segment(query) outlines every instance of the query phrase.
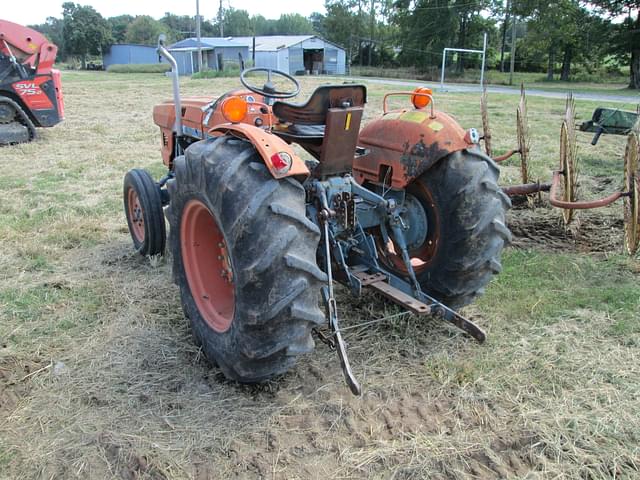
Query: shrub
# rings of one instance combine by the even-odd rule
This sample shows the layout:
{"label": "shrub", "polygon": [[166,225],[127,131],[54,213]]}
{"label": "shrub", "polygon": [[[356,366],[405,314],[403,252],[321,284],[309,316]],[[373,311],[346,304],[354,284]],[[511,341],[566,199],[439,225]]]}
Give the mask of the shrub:
{"label": "shrub", "polygon": [[161,63],[156,64],[116,64],[110,65],[107,69],[108,72],[115,73],[164,73],[170,71],[171,69],[170,65]]}
{"label": "shrub", "polygon": [[237,77],[240,75],[240,67],[236,64],[231,63],[226,65],[222,71],[208,69],[201,72],[197,72],[191,76],[192,79],[210,79],[214,78]]}

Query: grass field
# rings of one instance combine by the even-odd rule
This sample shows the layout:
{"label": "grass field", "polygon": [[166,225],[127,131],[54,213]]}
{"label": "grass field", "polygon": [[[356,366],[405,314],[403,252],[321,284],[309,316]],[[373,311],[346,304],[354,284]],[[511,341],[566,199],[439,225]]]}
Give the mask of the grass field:
{"label": "grass field", "polygon": [[[345,388],[336,354],[321,344],[285,376],[262,386],[242,386],[226,381],[193,344],[171,276],[171,259],[144,259],[133,253],[122,210],[121,181],[128,168],[144,167],[160,177],[159,134],[151,119],[152,105],[171,97],[170,80],[162,76],[69,72],[63,76],[67,110],[65,123],[42,132],[36,143],[0,149],[0,423],[0,479],[140,478],[155,479],[289,479],[340,478],[407,479],[578,478],[583,479],[640,478],[640,260],[622,254],[622,205],[580,214],[579,225],[565,231],[559,213],[543,200],[534,210],[517,206],[508,214],[515,242],[503,255],[504,269],[482,298],[464,311],[487,330],[490,338],[482,347],[439,322],[410,316],[348,331],[351,361],[365,394],[357,399]],[[583,198],[593,198],[621,187],[624,137],[603,136],[598,147],[589,147],[590,135],[579,134]],[[559,127],[564,110],[564,101],[531,97],[529,101],[534,176],[546,181],[557,164]],[[516,95],[490,96],[494,146],[499,154],[515,146]],[[399,311],[373,295],[353,301],[340,289],[339,303],[344,327]],[[464,127],[480,126],[478,95],[449,93],[436,96],[437,107],[453,113]],[[236,79],[185,80],[182,93],[218,95],[237,85]],[[398,87],[371,84],[365,121],[380,115],[382,95]],[[502,183],[518,182],[517,160],[503,167]],[[578,119],[587,119],[597,103],[577,102]],[[322,79],[304,79],[303,97]]]}

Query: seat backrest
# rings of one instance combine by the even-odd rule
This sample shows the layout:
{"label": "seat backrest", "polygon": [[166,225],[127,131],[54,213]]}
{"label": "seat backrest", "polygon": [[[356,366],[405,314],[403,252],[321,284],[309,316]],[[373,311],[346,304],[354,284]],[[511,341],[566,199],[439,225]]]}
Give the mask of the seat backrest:
{"label": "seat backrest", "polygon": [[294,104],[278,101],[273,104],[273,112],[280,121],[304,125],[325,125],[328,111],[332,108],[363,107],[366,102],[366,86],[357,84],[341,84],[337,85],[325,85],[318,87],[305,104]]}
{"label": "seat backrest", "polygon": [[306,103],[297,105],[283,102],[276,102],[273,106],[273,112],[280,121],[296,125],[312,125],[324,127],[324,134],[320,145],[315,141],[307,141],[301,138],[295,140],[319,160],[319,164],[314,170],[314,175],[323,178],[327,176],[350,172],[352,168],[366,96],[366,86],[354,84],[343,84],[341,85],[329,85],[318,87]]}

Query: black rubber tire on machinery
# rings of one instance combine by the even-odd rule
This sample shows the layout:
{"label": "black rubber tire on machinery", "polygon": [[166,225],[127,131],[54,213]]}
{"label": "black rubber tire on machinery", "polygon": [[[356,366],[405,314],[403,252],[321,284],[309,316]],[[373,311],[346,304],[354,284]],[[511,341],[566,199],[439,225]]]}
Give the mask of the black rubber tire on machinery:
{"label": "black rubber tire on machinery", "polygon": [[[4,104],[14,111],[15,113],[14,121],[9,123],[14,123],[27,129],[29,138],[28,138],[27,142],[34,141],[37,137],[36,127],[33,122],[22,107],[20,103],[10,98],[0,94],[0,104]],[[0,146],[22,143],[27,143],[25,142],[9,142],[0,140]],[[0,124],[6,126],[7,124]]]}
{"label": "black rubber tire on machinery", "polygon": [[[425,292],[452,308],[456,309],[469,304],[482,293],[494,275],[502,270],[500,259],[503,247],[511,242],[511,234],[505,223],[506,212],[511,206],[510,200],[498,186],[499,170],[495,162],[478,148],[453,153],[436,164],[407,187],[407,191],[418,199],[427,213],[429,228],[438,230],[436,245],[426,265],[416,272],[418,281]],[[392,271],[401,274],[397,269],[387,265]],[[431,200],[425,195],[425,191],[431,195]]]}
{"label": "black rubber tire on machinery", "polygon": [[[142,169],[132,169],[125,175],[123,189],[124,208],[129,229],[136,251],[144,256],[164,255],[166,242],[166,227],[160,190],[150,173]],[[134,224],[135,219],[131,219],[131,211],[129,203],[130,189],[134,192],[139,202],[143,222],[143,232],[136,236]]]}
{"label": "black rubber tire on machinery", "polygon": [[[319,228],[305,217],[305,191],[297,181],[290,179],[274,180],[252,143],[230,136],[196,142],[188,148],[185,154],[174,161],[175,177],[167,182],[171,201],[167,211],[170,227],[169,243],[173,258],[174,281],[180,288],[183,309],[190,322],[195,339],[211,362],[219,366],[226,377],[244,383],[257,383],[283,373],[291,368],[299,356],[313,350],[312,328],[325,322],[325,317],[319,306],[321,287],[327,276],[317,267],[315,257],[320,235]],[[224,239],[232,271],[234,308],[230,324],[225,331],[217,331],[205,320],[194,299],[185,269],[181,239],[182,218],[188,203],[200,202],[208,209]]]}

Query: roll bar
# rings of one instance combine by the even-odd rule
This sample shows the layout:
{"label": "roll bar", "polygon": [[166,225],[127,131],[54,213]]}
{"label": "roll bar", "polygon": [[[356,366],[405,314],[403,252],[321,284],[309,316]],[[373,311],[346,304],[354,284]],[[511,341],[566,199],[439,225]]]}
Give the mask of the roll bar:
{"label": "roll bar", "polygon": [[158,40],[158,46],[157,51],[160,56],[165,58],[168,61],[172,68],[171,74],[173,86],[173,91],[175,110],[175,128],[177,137],[183,137],[182,114],[180,95],[179,79],[179,75],[177,61],[165,46],[166,38],[165,34],[160,34]]}

